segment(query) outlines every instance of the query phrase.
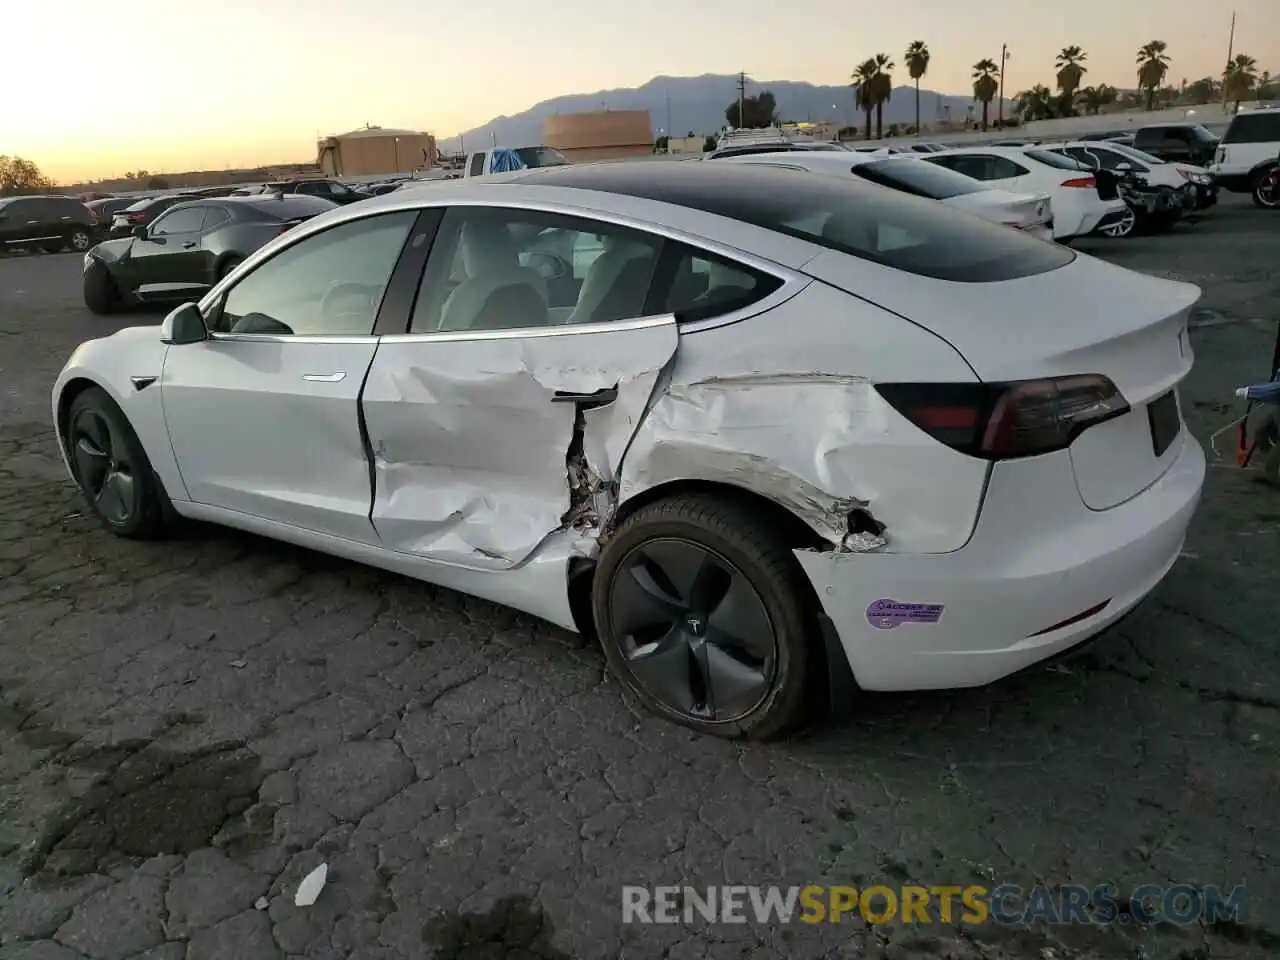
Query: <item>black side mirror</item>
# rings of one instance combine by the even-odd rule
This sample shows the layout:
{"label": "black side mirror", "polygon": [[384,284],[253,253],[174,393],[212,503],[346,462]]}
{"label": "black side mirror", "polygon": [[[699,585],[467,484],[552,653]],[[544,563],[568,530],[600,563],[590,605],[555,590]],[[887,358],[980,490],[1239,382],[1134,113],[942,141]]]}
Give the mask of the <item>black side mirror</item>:
{"label": "black side mirror", "polygon": [[171,345],[182,345],[205,341],[210,337],[202,315],[196,303],[188,302],[178,307],[166,316],[161,328],[161,342]]}
{"label": "black side mirror", "polygon": [[147,239],[147,228],[144,224],[134,225],[131,232],[133,237],[140,239]]}

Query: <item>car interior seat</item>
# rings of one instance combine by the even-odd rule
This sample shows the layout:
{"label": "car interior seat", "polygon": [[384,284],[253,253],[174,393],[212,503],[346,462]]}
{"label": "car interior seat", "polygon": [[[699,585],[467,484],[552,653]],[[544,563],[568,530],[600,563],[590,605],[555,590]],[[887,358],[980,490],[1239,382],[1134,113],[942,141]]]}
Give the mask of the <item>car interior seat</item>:
{"label": "car interior seat", "polygon": [[567,320],[568,324],[597,323],[642,316],[656,263],[656,252],[650,245],[612,234],[604,238],[602,251],[587,271],[574,309]]}
{"label": "car interior seat", "polygon": [[466,222],[460,230],[459,243],[466,279],[453,289],[442,306],[439,328],[442,332],[543,326],[548,323],[545,279],[535,270],[520,265],[519,248],[506,226],[502,222],[479,219]]}

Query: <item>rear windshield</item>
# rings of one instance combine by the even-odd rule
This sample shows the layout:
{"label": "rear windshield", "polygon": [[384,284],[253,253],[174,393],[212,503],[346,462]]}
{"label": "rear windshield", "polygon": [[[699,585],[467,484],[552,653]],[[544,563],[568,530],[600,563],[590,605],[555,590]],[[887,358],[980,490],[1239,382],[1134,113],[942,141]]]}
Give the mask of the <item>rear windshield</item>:
{"label": "rear windshield", "polygon": [[256,212],[265,218],[283,221],[308,218],[335,208],[337,204],[324,198],[302,194],[288,194],[269,198],[258,196],[243,199],[235,198],[228,198]]}
{"label": "rear windshield", "polygon": [[1106,145],[1108,149],[1126,156],[1143,163],[1153,165],[1162,165],[1167,162],[1141,150],[1124,144],[1109,141]]}
{"label": "rear windshield", "polygon": [[1041,149],[1030,149],[1025,151],[1026,156],[1043,164],[1060,169],[1079,171],[1092,169],[1069,157]]}
{"label": "rear windshield", "polygon": [[526,167],[530,169],[567,164],[568,160],[561,152],[549,147],[542,146],[518,148],[514,151]]}
{"label": "rear windshield", "polygon": [[852,166],[852,172],[866,180],[935,200],[942,200],[961,195],[981,192],[987,189],[979,182],[954,171],[924,161],[903,158],[883,160]]}
{"label": "rear windshield", "polygon": [[1260,110],[1255,112],[1240,113],[1235,116],[1230,123],[1222,141],[1227,144],[1250,143],[1280,143],[1280,110]]}

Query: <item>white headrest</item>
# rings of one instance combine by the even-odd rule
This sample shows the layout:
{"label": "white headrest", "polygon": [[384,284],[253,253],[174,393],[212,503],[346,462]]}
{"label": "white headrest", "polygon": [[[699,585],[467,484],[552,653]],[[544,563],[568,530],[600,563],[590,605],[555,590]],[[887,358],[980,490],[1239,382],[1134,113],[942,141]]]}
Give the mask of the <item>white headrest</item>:
{"label": "white headrest", "polygon": [[500,222],[481,219],[466,221],[461,230],[460,242],[464,267],[468,276],[475,277],[488,272],[515,268],[519,266],[519,251],[507,227]]}

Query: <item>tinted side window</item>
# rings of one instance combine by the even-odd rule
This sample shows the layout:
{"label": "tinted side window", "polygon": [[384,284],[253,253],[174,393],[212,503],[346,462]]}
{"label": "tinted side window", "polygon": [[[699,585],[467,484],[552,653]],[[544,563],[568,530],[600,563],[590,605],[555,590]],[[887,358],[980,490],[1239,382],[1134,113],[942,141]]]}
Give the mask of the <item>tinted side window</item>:
{"label": "tinted side window", "polygon": [[430,255],[409,328],[414,333],[455,332],[532,328],[564,324],[602,323],[643,317],[662,243],[660,238],[606,223],[521,210],[480,207],[453,207],[445,214]]}
{"label": "tinted side window", "polygon": [[177,234],[195,233],[200,231],[204,220],[204,209],[200,207],[187,207],[168,211],[157,219],[150,230],[150,234],[156,236],[163,236]]}
{"label": "tinted side window", "polygon": [[204,231],[214,229],[230,221],[231,217],[230,213],[225,208],[219,207],[206,207],[203,224],[201,229]]}
{"label": "tinted side window", "polygon": [[1004,157],[994,156],[990,158],[992,175],[988,179],[998,180],[1015,178],[1028,174],[1029,170],[1010,159]]}
{"label": "tinted side window", "polygon": [[663,300],[660,313],[674,313],[679,321],[694,321],[722,315],[746,308],[770,295],[781,287],[783,281],[738,263],[688,247],[681,246],[674,279]]}
{"label": "tinted side window", "polygon": [[308,336],[370,336],[387,285],[416,216],[416,211],[403,211],[346,222],[300,241],[261,264],[229,290],[213,326],[218,332]]}
{"label": "tinted side window", "polygon": [[1223,143],[1231,144],[1242,143],[1265,143],[1280,142],[1280,109],[1237,114],[1231,122],[1223,139]]}
{"label": "tinted side window", "polygon": [[469,176],[478,176],[484,173],[484,165],[487,154],[484,152],[479,152],[473,156],[470,165]]}
{"label": "tinted side window", "polygon": [[1161,128],[1142,128],[1137,131],[1134,138],[1135,145],[1157,146],[1164,141],[1164,130]]}
{"label": "tinted side window", "polygon": [[993,172],[993,167],[990,161],[994,158],[984,155],[953,155],[948,157],[936,158],[930,158],[931,162],[937,162],[968,177],[982,181],[997,179]]}

